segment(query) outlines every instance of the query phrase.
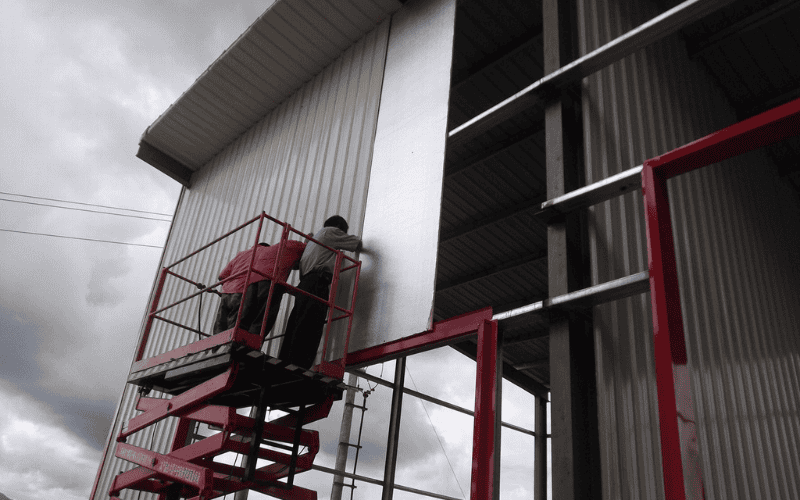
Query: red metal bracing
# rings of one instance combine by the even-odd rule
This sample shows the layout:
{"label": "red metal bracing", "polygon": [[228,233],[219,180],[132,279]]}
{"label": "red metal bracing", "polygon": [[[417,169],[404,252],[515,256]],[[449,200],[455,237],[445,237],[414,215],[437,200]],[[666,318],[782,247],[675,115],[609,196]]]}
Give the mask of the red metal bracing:
{"label": "red metal bracing", "polygon": [[690,448],[696,444],[696,424],[683,416],[692,410],[692,397],[688,373],[686,348],[681,308],[667,184],[669,178],[727,159],[800,134],[800,98],[719,131],[644,163],[642,178],[646,219],[651,298],[654,330],[655,359],[665,496],[666,500],[683,500],[687,498],[700,498],[704,495],[699,450]]}
{"label": "red metal bracing", "polygon": [[497,416],[500,410],[497,399],[502,372],[497,321],[492,321],[492,308],[488,307],[435,323],[431,330],[376,346],[348,353],[347,366],[353,368],[410,355],[469,339],[477,339],[477,352],[475,414],[472,455],[471,500],[492,500],[499,485],[497,470],[499,456],[496,452],[500,436],[497,427]]}
{"label": "red metal bracing", "polygon": [[[348,319],[344,345],[346,354],[361,263],[323,244],[337,255],[330,295],[327,299],[318,298],[276,279],[284,245],[280,245],[274,269],[268,276],[254,268],[254,251],[247,270],[207,287],[175,271],[175,266],[252,224],[258,224],[254,246],[258,243],[265,222],[280,224],[282,243],[295,234],[321,245],[322,243],[263,213],[180,260],[162,269],[129,380],[147,390],[154,388],[173,396],[169,399],[139,396],[136,408],[141,414],[131,419],[118,434],[115,455],[139,466],[116,476],[108,493],[115,499],[124,488],[159,494],[160,499],[183,497],[205,500],[245,489],[251,489],[278,498],[306,500],[317,500],[316,492],[293,485],[294,474],[309,470],[319,449],[319,437],[316,431],[302,430],[305,424],[327,417],[335,399],[340,399],[345,386],[341,383],[346,359],[327,360],[331,322]],[[326,304],[329,310],[321,363],[309,370],[284,363],[259,352],[266,334],[267,314],[262,321],[260,335],[240,329],[240,316],[232,329],[213,336],[163,317],[163,313],[215,288],[228,280],[243,276],[248,284],[251,273],[258,273],[271,281],[266,311],[272,300],[275,286],[282,285],[292,294],[302,293]],[[152,328],[158,320],[207,337],[143,360]],[[170,453],[162,454],[127,443],[127,438],[169,417],[179,418]],[[165,306],[158,303],[171,278],[192,284],[200,290]],[[351,272],[354,284],[349,309],[336,305],[336,291],[343,272]],[[222,430],[218,433],[187,445],[187,437],[194,422],[202,422]],[[229,452],[246,455],[251,465],[247,468],[217,462],[214,458]],[[289,414],[273,421],[263,422],[266,407],[281,409]],[[258,406],[258,419],[237,414],[236,407]],[[256,459],[266,460],[268,464],[256,469]],[[238,313],[242,316],[243,300]]]}

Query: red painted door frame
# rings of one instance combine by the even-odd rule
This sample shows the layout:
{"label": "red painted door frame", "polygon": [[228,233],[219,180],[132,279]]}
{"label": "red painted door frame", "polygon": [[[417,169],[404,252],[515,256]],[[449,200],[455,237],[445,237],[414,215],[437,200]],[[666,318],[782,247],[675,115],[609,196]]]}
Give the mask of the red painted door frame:
{"label": "red painted door frame", "polygon": [[498,398],[502,374],[500,369],[502,365],[497,322],[492,320],[492,308],[485,308],[480,310],[435,323],[431,330],[377,346],[349,353],[346,358],[346,367],[351,368],[364,366],[421,352],[472,338],[477,338],[477,356],[475,410],[471,483],[471,500],[492,500],[494,492],[498,485],[497,466],[499,459],[499,433],[496,424],[500,410]]}
{"label": "red painted door frame", "polygon": [[683,500],[687,498],[703,498],[702,476],[699,454],[685,445],[696,435],[695,424],[682,416],[692,409],[692,397],[688,374],[687,356],[679,290],[667,184],[668,179],[800,134],[800,98],[721,130],[644,163],[642,181],[646,219],[651,298],[654,332],[654,344],[665,496],[666,500]]}

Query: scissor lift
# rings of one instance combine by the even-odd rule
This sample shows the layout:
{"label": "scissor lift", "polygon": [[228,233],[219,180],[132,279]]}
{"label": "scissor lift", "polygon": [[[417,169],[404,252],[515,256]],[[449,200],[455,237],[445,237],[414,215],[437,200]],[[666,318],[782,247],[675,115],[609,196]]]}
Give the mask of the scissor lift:
{"label": "scissor lift", "polygon": [[[319,448],[319,432],[302,429],[307,424],[327,417],[334,401],[340,399],[346,387],[342,381],[360,270],[360,262],[328,247],[337,257],[328,300],[315,298],[328,306],[328,321],[325,329],[322,362],[309,370],[287,363],[260,351],[263,341],[282,336],[265,337],[266,313],[258,335],[240,328],[240,318],[233,328],[143,360],[154,323],[159,321],[204,335],[201,331],[165,318],[163,312],[204,293],[212,293],[223,281],[207,287],[176,273],[175,266],[250,225],[257,223],[255,245],[259,240],[264,223],[268,221],[282,226],[282,243],[294,234],[314,242],[320,242],[263,213],[258,216],[162,270],[144,331],[128,381],[140,388],[136,409],[142,413],[128,421],[117,437],[116,456],[139,466],[116,476],[108,494],[116,499],[123,489],[158,493],[163,500],[183,498],[206,500],[244,489],[251,489],[277,498],[305,500],[317,499],[316,492],[294,485],[294,475],[310,469]],[[178,423],[169,453],[164,454],[126,443],[128,437],[160,422],[168,417],[178,417]],[[158,307],[168,276],[195,285],[200,290],[167,306]],[[326,361],[331,325],[342,319],[348,320],[342,354],[335,362]],[[349,310],[335,304],[340,275],[349,271],[355,273]],[[204,423],[221,432],[188,444],[187,438],[194,421]],[[215,458],[230,451],[246,456],[242,467],[218,462]],[[309,294],[284,282],[272,280],[266,311],[277,285],[283,285],[289,294]],[[253,269],[253,260],[246,272],[246,283],[254,272],[270,280],[276,273],[282,247],[270,276]],[[283,417],[266,422],[267,409],[287,412]],[[254,417],[241,416],[236,410],[245,407],[255,407]],[[152,389],[172,397],[166,398],[146,397]],[[257,468],[258,459],[266,460],[269,464]],[[224,282],[242,275],[229,276]]]}

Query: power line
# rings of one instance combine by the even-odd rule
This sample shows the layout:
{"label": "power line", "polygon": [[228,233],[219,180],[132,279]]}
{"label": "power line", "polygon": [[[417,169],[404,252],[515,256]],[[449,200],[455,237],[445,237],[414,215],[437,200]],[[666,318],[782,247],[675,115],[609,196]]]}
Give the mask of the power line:
{"label": "power line", "polygon": [[64,200],[33,196],[14,193],[2,192],[0,190],[0,194],[43,200],[75,204],[95,207],[129,211],[154,215],[159,215],[172,217],[172,214],[161,213],[155,212],[132,209],[117,207],[94,204],[79,202]]}
{"label": "power line", "polygon": [[[457,476],[452,465],[434,424],[433,424],[430,416],[428,413],[423,400],[419,399],[420,404],[422,405],[423,409],[436,436],[442,450],[449,465],[454,478],[462,494],[462,497],[466,499],[466,496],[462,487],[461,486]],[[407,365],[406,367],[406,371],[408,374],[414,387],[414,389],[418,391],[418,389]]]}
{"label": "power line", "polygon": [[65,207],[56,205],[39,203],[19,200],[13,200],[4,198],[0,198],[0,201],[4,201],[18,203],[40,206],[59,208],[62,209],[79,211],[92,213],[112,215],[126,217],[167,222],[172,222],[169,220],[164,219],[128,214],[120,214],[109,212],[92,210],[73,207]]}
{"label": "power line", "polygon": [[133,246],[163,249],[163,246],[159,246],[143,244],[121,242],[115,241],[84,238],[67,236],[33,232],[20,231],[0,228],[0,231],[24,234],[44,236],[85,241],[106,243]]}

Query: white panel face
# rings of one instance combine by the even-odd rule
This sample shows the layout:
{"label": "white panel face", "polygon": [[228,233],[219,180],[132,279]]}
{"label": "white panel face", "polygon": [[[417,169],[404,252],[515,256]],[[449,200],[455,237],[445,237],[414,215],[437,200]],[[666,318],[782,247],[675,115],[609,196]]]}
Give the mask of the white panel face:
{"label": "white panel face", "polygon": [[353,330],[349,350],[354,351],[425,331],[431,327],[447,124],[447,117],[455,17],[455,0],[418,0],[410,2],[394,15],[392,20],[370,177],[363,233],[364,251],[360,254],[363,265]]}

